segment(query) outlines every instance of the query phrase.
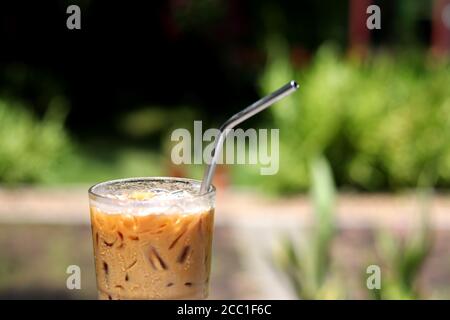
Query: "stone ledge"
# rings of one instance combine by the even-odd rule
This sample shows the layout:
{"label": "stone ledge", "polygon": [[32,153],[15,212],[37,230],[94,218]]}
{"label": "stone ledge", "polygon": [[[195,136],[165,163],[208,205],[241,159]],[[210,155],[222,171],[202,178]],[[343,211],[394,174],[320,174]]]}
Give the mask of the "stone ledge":
{"label": "stone ledge", "polygon": [[[57,188],[42,188],[24,187],[13,189],[0,188],[0,223],[40,223],[85,224],[89,223],[87,186],[64,187]],[[289,198],[270,198],[262,195],[244,191],[230,190],[225,192],[218,192],[217,201],[216,219],[217,223],[236,223],[255,226],[268,224],[281,225],[291,224],[295,222],[302,224],[309,224],[313,219],[311,203],[306,195],[301,195]],[[344,228],[361,228],[377,226],[414,227],[421,209],[420,201],[412,194],[397,195],[383,194],[340,194],[336,203],[336,214],[338,224]],[[450,197],[444,194],[437,194],[431,199],[429,208],[434,228],[450,229]]]}

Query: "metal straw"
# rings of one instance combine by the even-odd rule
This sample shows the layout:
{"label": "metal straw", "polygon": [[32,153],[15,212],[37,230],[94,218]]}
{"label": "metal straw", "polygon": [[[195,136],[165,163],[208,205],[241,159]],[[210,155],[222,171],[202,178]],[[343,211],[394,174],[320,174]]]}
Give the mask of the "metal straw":
{"label": "metal straw", "polygon": [[211,184],[217,162],[223,143],[231,129],[242,122],[263,110],[292,93],[299,87],[295,81],[291,81],[282,87],[261,99],[236,114],[227,120],[220,128],[220,135],[216,140],[213,153],[213,157],[210,162],[205,171],[200,190],[200,194],[204,194],[208,191]]}

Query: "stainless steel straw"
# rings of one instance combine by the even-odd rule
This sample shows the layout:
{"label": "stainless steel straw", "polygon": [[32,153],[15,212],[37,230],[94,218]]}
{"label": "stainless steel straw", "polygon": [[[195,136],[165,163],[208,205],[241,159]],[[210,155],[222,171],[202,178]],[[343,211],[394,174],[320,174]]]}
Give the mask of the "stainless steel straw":
{"label": "stainless steel straw", "polygon": [[294,81],[289,82],[277,90],[266,96],[229,118],[220,128],[220,135],[216,140],[213,153],[213,157],[207,167],[205,171],[200,190],[200,194],[204,194],[208,191],[211,184],[217,162],[223,143],[231,129],[242,122],[263,110],[292,93],[300,86]]}

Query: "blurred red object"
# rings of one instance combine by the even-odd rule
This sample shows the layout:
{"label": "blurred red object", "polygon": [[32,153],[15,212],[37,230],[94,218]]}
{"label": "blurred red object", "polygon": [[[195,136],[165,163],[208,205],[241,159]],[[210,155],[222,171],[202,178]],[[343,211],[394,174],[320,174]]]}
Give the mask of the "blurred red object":
{"label": "blurred red object", "polygon": [[359,54],[364,55],[368,52],[368,48],[370,44],[370,31],[367,27],[366,22],[368,16],[366,12],[368,7],[372,4],[372,0],[350,0],[349,7],[349,49],[351,53]]}
{"label": "blurred red object", "polygon": [[433,5],[432,22],[432,46],[431,48],[432,54],[439,56],[447,55],[450,51],[450,0],[435,0]]}

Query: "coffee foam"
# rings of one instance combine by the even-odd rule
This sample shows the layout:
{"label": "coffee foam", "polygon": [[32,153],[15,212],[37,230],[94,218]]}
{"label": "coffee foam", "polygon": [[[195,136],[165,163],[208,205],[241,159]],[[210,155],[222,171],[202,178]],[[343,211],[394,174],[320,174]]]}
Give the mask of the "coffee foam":
{"label": "coffee foam", "polygon": [[[95,196],[90,198],[90,202],[91,206],[95,207],[100,211],[113,214],[121,213],[141,216],[151,214],[196,214],[211,210],[214,206],[214,194],[198,195],[200,188],[200,182],[193,180],[183,179],[177,180],[160,178],[162,179],[136,179],[118,180],[96,185],[90,190]],[[142,194],[148,194],[149,196],[142,199],[134,199],[135,193]]]}

